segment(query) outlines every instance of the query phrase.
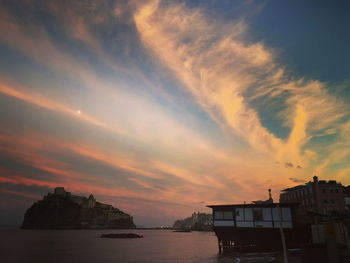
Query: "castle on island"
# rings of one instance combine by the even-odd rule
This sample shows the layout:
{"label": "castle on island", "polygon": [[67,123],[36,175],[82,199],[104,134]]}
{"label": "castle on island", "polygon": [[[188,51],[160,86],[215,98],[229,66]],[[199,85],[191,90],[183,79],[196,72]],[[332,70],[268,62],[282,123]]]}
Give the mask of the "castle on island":
{"label": "castle on island", "polygon": [[[54,193],[48,193],[48,196],[52,195],[64,197],[71,199],[74,203],[81,205],[83,209],[89,209],[94,208],[96,204],[96,200],[92,194],[90,194],[89,198],[87,198],[83,196],[72,195],[71,192],[69,192],[65,191],[64,187],[57,187],[54,189]],[[109,208],[113,206],[109,205],[98,203],[97,206],[103,208]]]}
{"label": "castle on island", "polygon": [[91,193],[88,198],[83,196],[74,195],[70,192],[66,191],[63,187],[56,187],[53,193],[49,193],[41,200],[35,203],[27,210],[22,227],[25,228],[135,228],[133,217],[116,208],[111,205],[102,203],[96,201],[95,197]]}

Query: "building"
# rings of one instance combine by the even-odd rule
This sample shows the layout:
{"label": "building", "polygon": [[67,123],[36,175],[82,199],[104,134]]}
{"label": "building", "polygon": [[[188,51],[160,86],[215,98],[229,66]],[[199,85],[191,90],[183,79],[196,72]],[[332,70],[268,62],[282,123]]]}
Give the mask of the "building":
{"label": "building", "polygon": [[312,183],[311,181],[303,185],[299,185],[291,188],[284,189],[280,195],[280,203],[299,203],[305,210],[325,215],[343,214],[345,211],[345,204],[344,197],[343,188],[342,184],[337,182],[333,180],[328,181],[322,180],[318,180],[318,176],[314,176]]}
{"label": "building", "polygon": [[281,236],[281,228],[283,228],[287,248],[293,248],[297,247],[301,244],[308,243],[311,239],[311,231],[309,226],[298,221],[296,214],[298,204],[292,203],[265,203],[261,204],[246,204],[224,205],[208,205],[213,211],[213,229],[218,239],[219,251],[227,248],[243,250],[248,249],[254,249],[271,250],[273,251],[282,249]]}
{"label": "building", "polygon": [[193,226],[197,224],[205,226],[212,226],[213,222],[213,219],[211,214],[201,213],[198,210],[198,213],[194,212],[192,215],[192,224]]}

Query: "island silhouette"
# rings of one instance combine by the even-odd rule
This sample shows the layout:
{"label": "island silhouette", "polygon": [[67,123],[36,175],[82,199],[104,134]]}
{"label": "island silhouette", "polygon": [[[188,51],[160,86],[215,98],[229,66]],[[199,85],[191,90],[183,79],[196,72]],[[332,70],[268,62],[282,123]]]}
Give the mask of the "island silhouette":
{"label": "island silhouette", "polygon": [[34,203],[25,213],[22,228],[25,229],[87,229],[91,228],[112,229],[125,229],[136,228],[136,227],[133,221],[133,217],[116,208],[111,205],[98,202],[96,200],[92,194],[87,198],[83,196],[74,195],[67,191],[62,187],[56,187],[53,193],[49,193],[41,200]]}

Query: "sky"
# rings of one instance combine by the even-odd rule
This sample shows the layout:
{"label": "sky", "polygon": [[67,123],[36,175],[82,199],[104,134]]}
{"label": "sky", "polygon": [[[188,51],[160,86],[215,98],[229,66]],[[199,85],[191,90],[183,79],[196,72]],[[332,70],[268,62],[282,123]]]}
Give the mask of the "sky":
{"label": "sky", "polygon": [[101,202],[108,203],[132,215],[137,226],[171,225],[175,219],[190,216],[194,211],[209,212],[208,204],[233,204],[267,199],[269,187],[276,202],[282,189],[310,181],[314,175],[325,180],[334,180],[350,185],[350,50],[349,1],[236,1],[232,0],[180,1],[99,1],[95,0],[77,1],[26,1],[0,0],[0,225],[21,225],[26,208],[59,185],[71,192],[87,196],[91,193]]}

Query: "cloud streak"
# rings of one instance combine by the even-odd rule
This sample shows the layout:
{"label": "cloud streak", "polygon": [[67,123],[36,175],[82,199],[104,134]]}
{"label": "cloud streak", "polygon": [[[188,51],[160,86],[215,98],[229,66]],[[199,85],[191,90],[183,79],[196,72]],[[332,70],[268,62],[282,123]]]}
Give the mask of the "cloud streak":
{"label": "cloud streak", "polygon": [[[309,164],[308,154],[302,149],[314,135],[334,132],[335,126],[347,112],[347,106],[340,100],[328,93],[324,84],[317,81],[308,81],[301,79],[294,79],[285,73],[283,68],[274,61],[275,53],[261,43],[248,43],[245,39],[246,26],[242,20],[227,24],[211,20],[203,14],[200,9],[189,9],[182,3],[162,5],[157,1],[151,1],[147,4],[140,6],[134,17],[136,25],[144,45],[172,71],[185,88],[191,93],[202,108],[216,121],[221,125],[229,127],[234,134],[242,138],[254,149],[269,155],[277,161],[289,161]],[[258,112],[250,106],[250,101],[257,100],[264,96],[269,100],[279,100],[286,105],[278,117],[286,120],[281,124],[290,128],[290,134],[286,140],[280,139],[263,126]]]}
{"label": "cloud streak", "polygon": [[[5,195],[29,201],[33,194],[61,185],[73,192],[85,194],[93,193],[102,201],[110,202],[147,222],[154,222],[156,213],[164,215],[167,219],[184,217],[208,203],[238,203],[266,198],[266,188],[272,188],[274,200],[278,199],[278,190],[303,182],[315,174],[350,183],[349,166],[346,161],[350,154],[350,132],[348,103],[333,92],[331,84],[301,76],[294,76],[280,57],[280,53],[262,41],[252,41],[249,14],[240,14],[232,19],[215,17],[215,13],[206,12],[206,2],[199,7],[190,7],[186,2],[136,1],[120,3],[90,1],[89,4],[43,1],[42,6],[43,17],[36,16],[36,8],[29,1],[20,5],[0,4],[0,54],[4,54],[4,61],[0,61],[0,110],[7,114],[0,114],[0,187]],[[26,193],[20,196],[20,189],[25,189]]]}

